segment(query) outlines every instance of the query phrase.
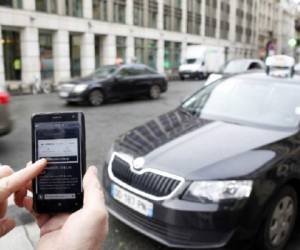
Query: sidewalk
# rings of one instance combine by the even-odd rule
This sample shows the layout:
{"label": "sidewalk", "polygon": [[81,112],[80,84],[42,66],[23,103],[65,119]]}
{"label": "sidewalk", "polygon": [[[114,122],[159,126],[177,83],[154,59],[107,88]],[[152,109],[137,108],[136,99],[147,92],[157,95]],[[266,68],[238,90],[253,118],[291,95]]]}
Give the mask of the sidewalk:
{"label": "sidewalk", "polygon": [[[22,225],[19,225],[9,233],[6,235],[0,238],[0,249],[11,250],[33,250],[35,249],[35,245],[39,238],[39,230],[36,224],[37,223],[32,222],[31,223]],[[11,213],[14,209],[14,207],[12,199],[9,199],[8,213],[10,217],[14,217],[15,216]]]}

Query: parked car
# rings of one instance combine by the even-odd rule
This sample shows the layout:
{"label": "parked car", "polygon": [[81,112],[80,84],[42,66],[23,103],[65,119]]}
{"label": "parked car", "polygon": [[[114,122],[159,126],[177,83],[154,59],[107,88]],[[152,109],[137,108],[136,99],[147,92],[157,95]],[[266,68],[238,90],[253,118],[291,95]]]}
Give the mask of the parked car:
{"label": "parked car", "polygon": [[203,79],[207,77],[212,73],[219,72],[220,69],[225,62],[225,51],[224,47],[211,46],[199,45],[191,45],[187,47],[186,56],[184,63],[179,67],[179,75],[181,80],[190,79]]}
{"label": "parked car", "polygon": [[221,73],[217,73],[213,74],[210,75],[205,83],[206,86],[216,80],[220,79],[220,78],[240,73],[244,73],[248,71],[257,70],[265,70],[265,65],[263,61],[256,59],[236,59],[228,62],[225,66]]}
{"label": "parked car", "polygon": [[162,93],[167,91],[168,84],[166,78],[152,69],[145,65],[139,64],[129,64],[125,65],[118,65],[104,66],[99,68],[95,72],[88,76],[62,83],[59,88],[59,96],[69,102],[83,102],[85,101],[94,106],[98,106],[108,99],[132,97],[146,95],[153,99],[158,99]]}
{"label": "parked car", "polygon": [[272,250],[283,250],[293,231],[297,217],[300,192],[300,76],[295,75],[291,78],[277,78],[264,72],[250,72],[221,79],[199,90],[177,108],[123,134],[114,143],[109,153],[103,171],[103,184],[110,214],[139,232],[169,247],[180,248],[220,248],[239,241],[249,243],[255,239],[255,249]]}
{"label": "parked car", "polygon": [[8,93],[5,90],[5,89],[0,86],[0,136],[3,136],[7,134],[11,131],[12,127],[12,121],[10,117],[9,106],[10,101],[10,97]]}

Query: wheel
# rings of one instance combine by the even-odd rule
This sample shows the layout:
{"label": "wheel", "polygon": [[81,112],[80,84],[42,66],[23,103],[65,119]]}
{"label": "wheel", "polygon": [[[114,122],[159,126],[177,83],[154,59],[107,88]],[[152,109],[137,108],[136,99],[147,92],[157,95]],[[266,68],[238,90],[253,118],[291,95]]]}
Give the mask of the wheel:
{"label": "wheel", "polygon": [[180,80],[183,81],[186,79],[182,76],[180,76]]}
{"label": "wheel", "polygon": [[92,91],[91,91],[88,97],[89,104],[93,106],[100,106],[104,101],[104,95],[102,91],[97,89]]}
{"label": "wheel", "polygon": [[258,249],[263,250],[282,250],[286,245],[294,229],[295,223],[297,217],[298,201],[297,194],[294,188],[290,186],[285,186],[279,193],[272,201],[270,207],[267,217],[260,230],[258,239],[257,240],[257,245]]}
{"label": "wheel", "polygon": [[150,87],[149,95],[151,99],[157,99],[159,98],[161,93],[161,89],[160,86],[156,85],[154,85]]}

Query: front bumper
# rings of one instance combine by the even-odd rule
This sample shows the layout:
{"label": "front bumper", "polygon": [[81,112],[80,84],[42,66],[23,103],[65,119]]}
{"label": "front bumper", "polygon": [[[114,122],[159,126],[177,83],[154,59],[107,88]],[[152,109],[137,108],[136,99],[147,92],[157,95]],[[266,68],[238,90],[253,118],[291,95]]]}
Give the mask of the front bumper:
{"label": "front bumper", "polygon": [[86,93],[84,92],[80,93],[66,92],[61,92],[61,90],[59,93],[59,97],[62,99],[72,102],[81,102],[85,101],[86,97]]}
{"label": "front bumper", "polygon": [[202,74],[204,73],[197,71],[182,71],[180,72],[179,73],[180,77],[183,78],[189,79],[190,78],[196,78],[204,75]]}
{"label": "front bumper", "polygon": [[205,205],[182,200],[175,198],[159,202],[148,200],[154,204],[154,213],[152,218],[150,218],[138,213],[115,200],[111,195],[111,186],[112,182],[104,171],[103,182],[108,209],[110,214],[129,226],[147,236],[160,243],[169,247],[178,248],[201,249],[205,249],[209,248],[214,249],[222,248],[228,244],[237,231],[242,210],[240,205],[235,204],[236,209],[228,209],[220,208],[219,205]]}

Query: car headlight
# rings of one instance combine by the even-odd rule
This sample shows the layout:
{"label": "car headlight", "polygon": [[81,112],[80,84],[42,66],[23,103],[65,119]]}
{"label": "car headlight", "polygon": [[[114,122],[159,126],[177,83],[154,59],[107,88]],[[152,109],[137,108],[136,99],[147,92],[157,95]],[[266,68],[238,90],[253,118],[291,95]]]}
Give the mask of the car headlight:
{"label": "car headlight", "polygon": [[75,86],[73,90],[74,93],[80,93],[87,89],[88,85],[86,84],[79,84]]}
{"label": "car headlight", "polygon": [[233,181],[205,181],[193,182],[185,193],[182,199],[186,200],[204,203],[218,203],[225,200],[233,200],[231,199],[239,200],[249,198],[252,190],[253,181],[245,180],[237,181],[231,180]]}

